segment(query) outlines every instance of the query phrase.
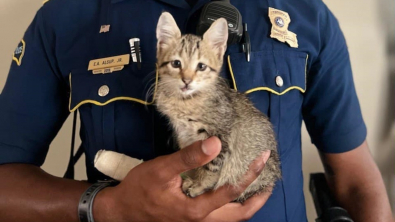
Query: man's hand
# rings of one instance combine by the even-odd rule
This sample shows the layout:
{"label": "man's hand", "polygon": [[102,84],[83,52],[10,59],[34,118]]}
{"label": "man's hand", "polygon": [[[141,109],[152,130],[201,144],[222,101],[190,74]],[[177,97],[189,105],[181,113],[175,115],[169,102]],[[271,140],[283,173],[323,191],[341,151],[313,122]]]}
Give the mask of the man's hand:
{"label": "man's hand", "polygon": [[218,209],[209,214],[202,222],[233,222],[246,221],[252,218],[255,213],[260,209],[261,209],[266,202],[269,198],[272,193],[268,192],[267,193],[263,193],[259,195],[254,196],[250,198],[242,204],[240,203],[229,203]]}
{"label": "man's hand", "polygon": [[207,192],[195,198],[189,198],[181,191],[182,180],[180,176],[181,173],[204,165],[209,162],[217,156],[221,149],[221,144],[218,138],[214,137],[202,142],[198,142],[171,155],[160,157],[137,166],[129,172],[128,176],[116,187],[106,188],[98,194],[94,203],[93,213],[96,221],[115,221],[119,222],[126,221],[137,221],[141,222],[146,221],[169,221],[173,222],[178,221],[201,221],[207,217],[206,222],[211,218],[218,218],[219,214],[241,212],[237,216],[242,219],[248,218],[253,212],[266,201],[261,198],[255,197],[248,201],[246,206],[255,206],[254,210],[249,211],[244,207],[239,204],[227,204],[231,201],[239,196],[260,174],[270,154],[269,152],[264,153],[253,162],[245,176],[245,183],[237,187],[225,186],[213,191]]}

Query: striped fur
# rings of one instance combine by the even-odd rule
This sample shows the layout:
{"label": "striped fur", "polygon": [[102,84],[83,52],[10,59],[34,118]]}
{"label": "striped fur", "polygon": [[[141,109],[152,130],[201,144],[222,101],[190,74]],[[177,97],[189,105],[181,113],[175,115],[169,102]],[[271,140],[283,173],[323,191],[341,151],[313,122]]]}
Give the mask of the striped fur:
{"label": "striped fur", "polygon": [[194,35],[182,35],[170,13],[163,13],[158,21],[157,34],[158,42],[157,59],[160,78],[155,100],[158,110],[168,118],[174,130],[179,147],[183,148],[198,140],[203,140],[213,136],[218,136],[222,143],[222,149],[219,155],[212,161],[204,166],[191,171],[187,172],[188,178],[183,181],[182,189],[187,195],[194,197],[210,190],[215,189],[226,184],[237,185],[243,182],[242,178],[252,161],[264,151],[270,150],[271,154],[263,172],[236,201],[242,202],[247,198],[259,192],[268,192],[280,177],[279,159],[276,146],[277,146],[272,127],[267,117],[254,107],[245,95],[230,89],[225,80],[218,76],[222,66],[228,33],[226,19],[217,19],[202,38]]}

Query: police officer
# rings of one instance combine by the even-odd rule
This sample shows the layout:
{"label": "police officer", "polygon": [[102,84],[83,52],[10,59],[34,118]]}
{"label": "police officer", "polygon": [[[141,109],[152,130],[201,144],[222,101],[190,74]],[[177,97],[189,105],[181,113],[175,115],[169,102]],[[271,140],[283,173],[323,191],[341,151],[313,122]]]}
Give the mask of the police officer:
{"label": "police officer", "polygon": [[[126,0],[52,0],[46,2],[38,12],[15,51],[8,79],[0,98],[0,191],[0,221],[78,221],[79,200],[86,189],[97,181],[107,178],[92,167],[94,156],[99,149],[113,150],[140,159],[149,160],[131,171],[125,180],[116,186],[103,188],[92,200],[92,209],[82,213],[92,213],[95,221],[217,221],[306,221],[301,158],[301,124],[304,119],[313,142],[320,152],[332,190],[340,204],[345,207],[356,221],[388,221],[392,218],[387,196],[379,171],[372,158],[366,142],[366,130],[355,91],[346,43],[335,18],[322,1],[284,0],[230,1],[241,12],[251,37],[251,52],[249,63],[239,45],[229,45],[226,53],[223,73],[235,90],[246,93],[258,108],[270,117],[278,140],[283,179],[276,184],[271,195],[265,194],[251,198],[243,205],[229,202],[247,186],[226,188],[191,199],[181,193],[179,173],[203,165],[213,159],[219,152],[220,142],[216,137],[196,143],[185,149],[162,157],[157,156],[170,153],[172,147],[165,120],[159,116],[152,105],[152,98],[146,98],[148,85],[155,84],[156,23],[162,11],[170,11],[184,33],[195,32],[199,9],[210,0],[152,0],[148,1]],[[86,154],[87,174],[90,183],[56,178],[40,170],[51,142],[70,113],[78,110],[81,116],[81,140]],[[124,61],[122,55],[130,54],[129,39],[140,38],[141,61]],[[247,181],[252,182],[264,164],[263,157],[256,160],[246,175]],[[90,61],[102,62],[102,69],[92,69]],[[108,61],[121,61],[110,65]]]}

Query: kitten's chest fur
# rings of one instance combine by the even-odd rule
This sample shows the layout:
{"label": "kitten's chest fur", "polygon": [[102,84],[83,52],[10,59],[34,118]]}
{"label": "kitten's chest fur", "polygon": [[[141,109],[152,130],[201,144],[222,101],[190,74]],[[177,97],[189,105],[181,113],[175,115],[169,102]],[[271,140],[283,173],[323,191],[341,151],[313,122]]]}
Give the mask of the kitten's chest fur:
{"label": "kitten's chest fur", "polygon": [[232,126],[232,119],[235,115],[234,111],[231,107],[231,98],[224,96],[226,92],[222,91],[216,93],[215,95],[207,93],[203,93],[193,97],[184,99],[175,97],[167,97],[165,92],[158,91],[157,106],[160,112],[164,114],[168,117],[177,137],[180,148],[183,148],[198,140],[204,140],[211,136],[217,136],[225,134],[229,134]]}

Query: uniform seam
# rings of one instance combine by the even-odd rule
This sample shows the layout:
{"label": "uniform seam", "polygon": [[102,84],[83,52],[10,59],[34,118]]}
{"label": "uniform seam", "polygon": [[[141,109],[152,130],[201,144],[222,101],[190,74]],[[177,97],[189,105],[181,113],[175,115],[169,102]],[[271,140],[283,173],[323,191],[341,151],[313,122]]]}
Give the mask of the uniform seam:
{"label": "uniform seam", "polygon": [[[302,192],[301,191],[302,195],[302,199],[301,197],[300,200],[297,205],[298,207],[301,203],[305,205],[305,201],[303,197],[304,194],[303,193],[304,193],[302,189]],[[290,218],[293,218],[295,214],[297,209],[294,209],[293,213],[290,215]],[[304,213],[306,213],[305,211]]]}
{"label": "uniform seam", "polygon": [[7,144],[3,142],[0,141],[0,147],[5,147],[3,146],[8,147],[16,148],[22,150],[26,152],[27,150],[25,148],[9,144]]}
{"label": "uniform seam", "polygon": [[[283,196],[284,204],[285,218],[287,222],[289,221],[287,210],[287,206],[286,195],[284,186],[284,182],[285,181],[281,180],[282,186],[282,190],[284,197]],[[278,129],[277,131],[278,133],[277,137],[278,141],[278,145],[277,147],[279,151],[281,158],[281,154],[279,149],[280,145],[280,132],[281,118],[278,119]],[[272,41],[271,39],[271,50],[273,54],[273,61],[277,71],[277,66],[276,57],[274,53],[275,48],[273,39]],[[278,96],[278,100],[279,104],[278,103],[279,113],[280,117],[281,117],[281,96]],[[273,0],[267,0],[267,5],[273,7],[277,6],[275,5],[277,4],[272,3]],[[284,165],[280,164],[281,171],[283,171],[283,166]]]}
{"label": "uniform seam", "polygon": [[[282,97],[280,95],[278,99],[279,105],[278,103],[279,108],[279,112],[278,129],[278,136],[277,134],[278,140],[278,150],[280,146],[280,139],[281,135],[280,131],[281,127],[281,114],[282,116],[281,101]],[[284,205],[286,220],[287,222],[289,221],[288,210],[287,198],[286,194],[283,179],[282,182],[283,184],[282,189],[284,196]],[[280,165],[281,169],[282,173],[283,171],[283,165]],[[281,156],[281,153],[280,154]]]}

